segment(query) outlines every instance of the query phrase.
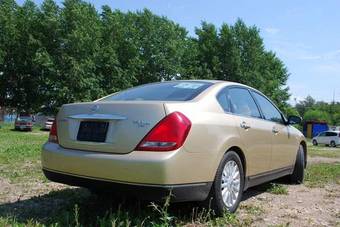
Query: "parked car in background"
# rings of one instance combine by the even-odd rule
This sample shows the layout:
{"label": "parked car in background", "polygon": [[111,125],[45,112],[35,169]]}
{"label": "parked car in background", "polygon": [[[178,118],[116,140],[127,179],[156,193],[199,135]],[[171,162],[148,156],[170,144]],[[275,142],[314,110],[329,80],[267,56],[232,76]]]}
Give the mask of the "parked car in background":
{"label": "parked car in background", "polygon": [[238,83],[218,81],[194,80],[192,81],[173,81],[149,84],[136,87],[107,96],[94,102],[67,104],[62,106],[50,131],[49,139],[42,148],[42,165],[45,176],[52,181],[73,185],[86,187],[94,191],[108,190],[119,191],[148,200],[162,200],[171,193],[173,202],[188,201],[205,201],[218,214],[222,214],[224,210],[235,211],[241,201],[243,192],[250,187],[284,176],[289,176],[290,182],[298,184],[303,182],[307,151],[306,142],[303,134],[291,125],[301,122],[301,118],[296,116],[285,117],[279,109],[262,93],[250,87]]}
{"label": "parked car in background", "polygon": [[14,124],[15,126],[15,130],[21,130],[32,131],[33,124],[33,120],[31,115],[19,115],[15,120]]}
{"label": "parked car in background", "polygon": [[50,130],[53,124],[53,121],[56,119],[52,118],[47,118],[44,124],[42,129],[46,130]]}
{"label": "parked car in background", "polygon": [[320,133],[316,136],[312,138],[312,142],[314,146],[317,146],[319,144],[323,144],[328,145],[334,147],[340,145],[340,132],[338,131],[326,131]]}
{"label": "parked car in background", "polygon": [[340,126],[331,126],[328,128],[332,131],[340,131]]}

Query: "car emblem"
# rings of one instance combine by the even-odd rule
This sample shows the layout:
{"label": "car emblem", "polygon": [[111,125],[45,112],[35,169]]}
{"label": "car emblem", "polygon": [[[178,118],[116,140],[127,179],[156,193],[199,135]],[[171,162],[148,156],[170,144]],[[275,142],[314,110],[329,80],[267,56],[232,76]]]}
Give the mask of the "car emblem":
{"label": "car emblem", "polygon": [[150,125],[150,123],[142,120],[134,120],[133,123],[137,125],[139,127],[144,127]]}
{"label": "car emblem", "polygon": [[95,112],[99,109],[99,105],[93,105],[95,106],[91,107],[91,111],[94,112]]}

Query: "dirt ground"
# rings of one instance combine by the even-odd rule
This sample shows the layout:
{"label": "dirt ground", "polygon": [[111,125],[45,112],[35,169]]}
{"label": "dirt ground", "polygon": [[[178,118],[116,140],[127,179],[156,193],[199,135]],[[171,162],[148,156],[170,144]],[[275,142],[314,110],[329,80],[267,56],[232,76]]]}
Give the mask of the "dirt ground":
{"label": "dirt ground", "polygon": [[[237,217],[242,220],[252,219],[252,226],[340,226],[340,185],[332,184],[321,188],[309,188],[303,185],[286,185],[289,194],[282,194],[278,195],[267,192],[261,186],[250,189],[245,193],[244,198],[237,213]],[[51,183],[31,182],[12,184],[6,179],[0,178],[0,207],[3,210],[8,210],[8,213],[21,211],[25,212],[31,210],[39,212],[38,216],[32,215],[42,219],[46,214],[40,210],[51,203],[54,207],[57,203],[63,204],[67,198],[54,197],[48,194],[52,191],[77,190],[78,189],[65,186],[55,183]],[[310,163],[328,162],[332,162],[335,160],[321,157],[309,158]],[[21,215],[25,218],[26,214]],[[27,213],[28,216],[33,213]],[[34,199],[38,197],[42,199]]]}
{"label": "dirt ground", "polygon": [[334,163],[338,162],[338,163],[340,162],[340,158],[332,158],[324,157],[317,156],[313,157],[309,157],[308,160],[308,164],[326,163]]}
{"label": "dirt ground", "polygon": [[[276,195],[266,192],[257,194],[256,188],[249,190],[246,194],[247,199],[241,203],[241,207],[258,207],[262,209],[262,211],[257,213],[252,226],[269,226],[273,225],[294,226],[340,226],[340,189],[339,185],[328,185],[324,188],[308,188],[303,185],[288,185],[288,195]],[[247,209],[240,209],[241,218],[247,216]]]}

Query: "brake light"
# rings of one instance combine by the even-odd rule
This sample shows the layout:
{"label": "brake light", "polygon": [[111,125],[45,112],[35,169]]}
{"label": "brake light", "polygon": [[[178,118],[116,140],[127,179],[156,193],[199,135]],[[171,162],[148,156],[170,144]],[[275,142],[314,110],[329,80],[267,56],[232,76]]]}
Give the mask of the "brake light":
{"label": "brake light", "polygon": [[48,141],[54,143],[58,143],[58,136],[57,129],[57,125],[56,121],[53,121],[52,127],[51,127]]}
{"label": "brake light", "polygon": [[182,146],[189,132],[191,127],[191,123],[189,119],[183,114],[179,112],[173,112],[164,118],[144,137],[141,142],[137,145],[136,150],[143,151],[168,151],[175,150]]}

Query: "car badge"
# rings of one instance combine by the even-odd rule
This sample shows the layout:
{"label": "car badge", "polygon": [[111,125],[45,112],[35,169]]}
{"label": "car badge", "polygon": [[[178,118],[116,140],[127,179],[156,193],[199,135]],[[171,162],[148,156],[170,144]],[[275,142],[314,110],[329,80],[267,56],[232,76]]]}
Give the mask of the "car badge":
{"label": "car badge", "polygon": [[139,127],[143,127],[151,125],[150,124],[150,123],[143,120],[135,120],[132,122],[138,126]]}
{"label": "car badge", "polygon": [[93,105],[95,106],[91,107],[91,111],[94,112],[95,112],[99,109],[99,105]]}

